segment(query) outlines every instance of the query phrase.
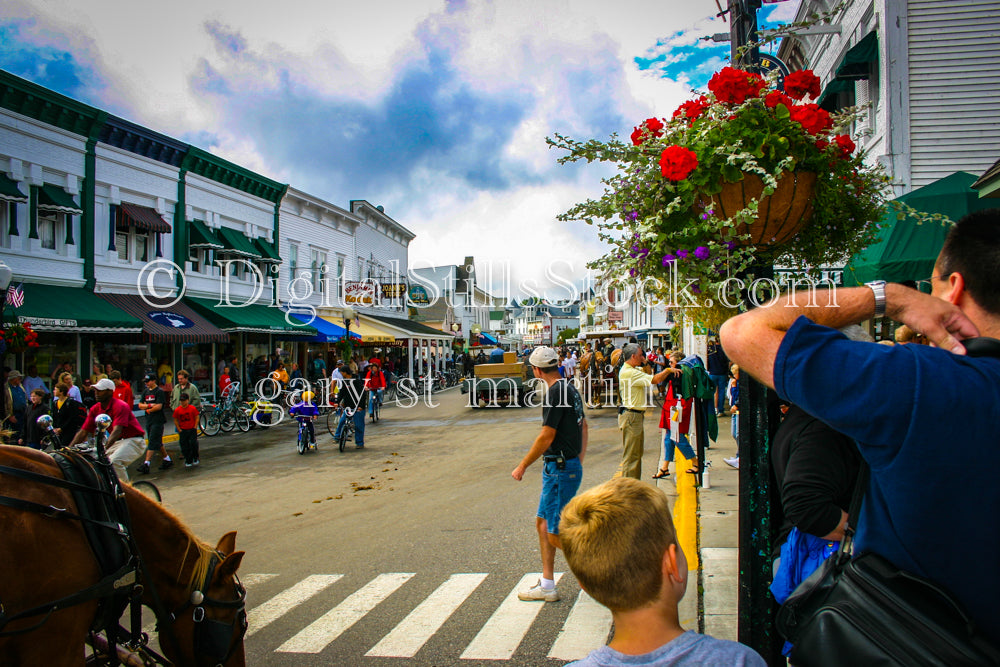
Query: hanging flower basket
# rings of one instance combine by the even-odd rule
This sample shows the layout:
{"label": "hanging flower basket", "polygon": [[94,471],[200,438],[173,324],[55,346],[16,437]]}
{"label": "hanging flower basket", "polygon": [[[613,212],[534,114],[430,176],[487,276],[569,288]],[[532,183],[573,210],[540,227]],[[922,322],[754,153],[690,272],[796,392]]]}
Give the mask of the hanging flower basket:
{"label": "hanging flower basket", "polygon": [[[764,195],[765,184],[756,174],[745,174],[742,180],[732,183],[723,183],[721,192],[714,198],[718,214],[724,218],[731,218],[740,211],[749,207],[754,200],[758,201],[757,214],[752,223],[739,225],[734,230],[733,239],[737,245],[761,247],[784,245],[798,235],[812,217],[816,177],[814,172],[788,172],[777,179],[777,187],[771,195]],[[701,204],[699,215],[711,207]]]}
{"label": "hanging flower basket", "polygon": [[784,80],[784,90],[775,90],[758,74],[727,67],[712,77],[707,93],[681,104],[670,118],[648,118],[632,131],[629,143],[612,136],[608,141],[576,141],[560,134],[548,140],[549,145],[569,152],[559,162],[605,162],[614,165],[618,172],[604,179],[605,193],[599,198],[581,202],[559,217],[562,221],[577,220],[598,225],[600,238],[612,246],[607,254],[589,265],[622,286],[641,283],[645,292],[665,297],[665,303],[681,304],[666,292],[671,284],[689,285],[692,293],[715,301],[711,308],[713,323],[726,314],[717,296],[733,278],[745,279],[751,267],[779,264],[807,274],[841,261],[872,243],[882,217],[888,181],[880,165],[870,166],[845,131],[863,110],[833,115],[806,100],[820,95],[820,80],[809,70],[790,73]]}

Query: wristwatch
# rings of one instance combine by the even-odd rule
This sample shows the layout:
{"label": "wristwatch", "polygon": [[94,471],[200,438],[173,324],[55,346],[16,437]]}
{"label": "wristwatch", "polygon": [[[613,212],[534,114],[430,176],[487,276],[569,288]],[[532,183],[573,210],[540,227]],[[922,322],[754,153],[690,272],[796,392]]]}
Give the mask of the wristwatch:
{"label": "wristwatch", "polygon": [[875,308],[874,317],[884,317],[886,310],[886,298],[885,291],[886,281],[879,280],[866,283],[866,286],[872,290],[875,301]]}

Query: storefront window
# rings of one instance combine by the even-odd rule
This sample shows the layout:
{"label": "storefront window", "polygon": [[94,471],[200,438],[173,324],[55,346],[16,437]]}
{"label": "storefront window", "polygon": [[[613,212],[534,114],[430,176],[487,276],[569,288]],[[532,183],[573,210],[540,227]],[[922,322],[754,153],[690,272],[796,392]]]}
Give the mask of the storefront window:
{"label": "storefront window", "polygon": [[71,363],[74,375],[79,375],[80,370],[78,366],[77,343],[78,335],[74,334],[47,332],[39,332],[37,341],[40,347],[30,349],[24,352],[23,359],[17,359],[18,368],[23,374],[31,366],[36,366],[38,375],[44,379],[51,392],[52,385],[50,378],[53,372],[64,363]]}
{"label": "storefront window", "polygon": [[269,371],[270,338],[269,334],[261,334],[247,333],[246,338],[246,345],[245,349],[246,359],[244,369],[249,384],[246,388],[248,392],[253,392],[257,381],[266,377]]}
{"label": "storefront window", "polygon": [[210,397],[215,395],[215,380],[213,372],[213,344],[209,343],[183,345],[182,358],[183,364],[182,368],[190,374],[191,381],[197,388],[201,397]]}
{"label": "storefront window", "polygon": [[94,342],[94,356],[107,372],[108,367],[121,373],[123,379],[131,385],[133,394],[138,394],[145,387],[141,379],[145,373],[154,371],[153,364],[147,361],[147,354],[148,346],[144,344],[134,344],[110,342]]}

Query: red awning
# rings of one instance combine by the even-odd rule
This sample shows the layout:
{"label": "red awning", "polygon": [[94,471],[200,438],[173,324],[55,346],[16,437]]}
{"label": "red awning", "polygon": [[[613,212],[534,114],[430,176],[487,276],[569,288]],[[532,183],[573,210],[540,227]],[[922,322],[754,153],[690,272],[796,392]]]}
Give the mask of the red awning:
{"label": "red awning", "polygon": [[119,209],[121,215],[120,222],[134,226],[139,229],[160,233],[170,233],[171,227],[154,209],[147,207],[130,203],[124,202],[120,204]]}

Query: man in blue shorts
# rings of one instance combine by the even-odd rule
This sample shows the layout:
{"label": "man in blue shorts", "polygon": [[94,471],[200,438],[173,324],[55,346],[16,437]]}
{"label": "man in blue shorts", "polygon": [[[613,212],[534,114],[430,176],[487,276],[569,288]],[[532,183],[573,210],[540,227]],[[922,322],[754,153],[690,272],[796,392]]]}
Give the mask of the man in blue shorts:
{"label": "man in blue shorts", "polygon": [[554,602],[560,599],[554,581],[555,550],[560,547],[558,534],[561,510],[578,491],[582,478],[582,461],[587,449],[588,429],[581,397],[573,385],[559,374],[559,360],[554,348],[538,347],[532,353],[529,360],[535,377],[544,381],[547,387],[542,416],[543,424],[541,432],[530,449],[512,473],[514,480],[521,481],[527,468],[539,458],[543,458],[542,490],[536,521],[542,560],[542,578],[536,585],[517,594],[521,600]]}
{"label": "man in blue shorts", "polygon": [[[901,285],[876,282],[860,287],[815,294],[817,307],[808,307],[812,295],[807,291],[728,320],[720,330],[724,350],[741,368],[810,414],[855,440],[871,471],[859,521],[854,553],[876,552],[900,568],[934,581],[957,597],[987,638],[1000,644],[1000,617],[995,608],[1000,595],[1000,531],[993,529],[1000,506],[1000,484],[995,483],[1000,461],[996,414],[1000,396],[1000,340],[966,340],[978,337],[1000,338],[1000,208],[968,214],[951,229],[929,278],[930,295]],[[933,346],[914,344],[887,346],[852,341],[835,329],[885,315],[905,324],[931,341]]]}

